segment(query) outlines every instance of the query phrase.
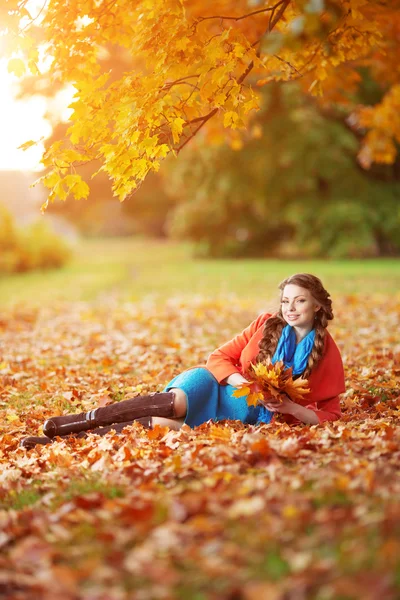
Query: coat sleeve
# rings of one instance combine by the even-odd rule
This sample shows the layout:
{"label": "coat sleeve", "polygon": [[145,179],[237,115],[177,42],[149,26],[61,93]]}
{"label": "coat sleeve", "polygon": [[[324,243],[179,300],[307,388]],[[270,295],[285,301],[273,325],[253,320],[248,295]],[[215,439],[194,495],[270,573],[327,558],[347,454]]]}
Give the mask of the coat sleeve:
{"label": "coat sleeve", "polygon": [[240,371],[240,358],[243,350],[257,331],[271,315],[267,313],[263,313],[245,329],[231,340],[221,346],[211,353],[206,363],[207,368],[217,380],[219,383],[232,374]]}
{"label": "coat sleeve", "polygon": [[336,397],[317,402],[317,408],[312,408],[316,414],[320,424],[326,421],[333,421],[339,419],[341,416],[341,412],[339,396]]}

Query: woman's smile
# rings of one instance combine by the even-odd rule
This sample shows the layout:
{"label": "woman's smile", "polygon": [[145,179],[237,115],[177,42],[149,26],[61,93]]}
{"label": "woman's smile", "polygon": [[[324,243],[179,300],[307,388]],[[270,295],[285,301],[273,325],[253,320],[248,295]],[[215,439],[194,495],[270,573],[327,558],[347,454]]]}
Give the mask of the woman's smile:
{"label": "woman's smile", "polygon": [[288,320],[295,320],[300,316],[298,315],[294,315],[288,314],[287,317]]}

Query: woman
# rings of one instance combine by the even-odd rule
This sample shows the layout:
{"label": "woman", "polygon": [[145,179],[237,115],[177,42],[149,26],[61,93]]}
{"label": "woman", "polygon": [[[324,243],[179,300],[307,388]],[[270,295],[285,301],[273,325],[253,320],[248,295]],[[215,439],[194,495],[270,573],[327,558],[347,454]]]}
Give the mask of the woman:
{"label": "woman", "polygon": [[[85,437],[88,430],[101,435],[112,429],[120,431],[135,420],[150,428],[157,424],[178,430],[184,422],[193,427],[209,420],[238,419],[247,424],[269,423],[275,412],[281,413],[285,421],[291,424],[303,423],[318,424],[326,421],[338,419],[341,415],[339,397],[345,390],[343,367],[339,350],[327,330],[328,321],[333,319],[332,302],[320,279],[312,275],[300,273],[287,278],[280,284],[281,300],[280,310],[276,314],[263,313],[242,332],[210,355],[205,366],[194,367],[180,374],[169,382],[162,392],[134,398],[81,414],[55,417],[46,421],[43,428],[47,437],[22,439],[21,445],[28,448],[38,443],[50,443],[55,436],[62,436],[74,433]],[[245,375],[250,363],[269,360],[274,363],[282,359],[287,367],[292,367],[294,377],[307,377],[310,391],[303,403],[295,403],[286,395],[280,403],[265,395],[263,405],[248,407],[245,397],[236,398],[232,396],[236,388],[247,381]]]}

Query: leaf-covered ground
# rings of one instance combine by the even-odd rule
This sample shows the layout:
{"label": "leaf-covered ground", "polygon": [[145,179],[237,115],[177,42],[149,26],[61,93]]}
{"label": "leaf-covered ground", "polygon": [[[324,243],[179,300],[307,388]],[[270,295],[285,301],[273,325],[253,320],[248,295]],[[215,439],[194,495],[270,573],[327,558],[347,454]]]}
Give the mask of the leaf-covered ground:
{"label": "leaf-covered ground", "polygon": [[200,298],[167,300],[164,305],[143,302],[135,304],[103,299],[101,303],[77,302],[43,309],[16,308],[0,314],[2,348],[0,359],[0,415],[3,432],[0,441],[0,597],[9,600],[231,599],[236,600],[386,600],[400,598],[400,394],[400,344],[399,340],[400,296],[347,296],[335,301],[336,317],[331,330],[343,354],[348,388],[343,398],[343,419],[323,426],[288,426],[278,421],[257,428],[236,422],[208,423],[194,430],[184,426],[178,433],[161,428],[146,432],[139,424],[127,429],[125,434],[61,441],[28,452],[17,445],[25,435],[37,435],[44,420],[51,415],[86,410],[105,402],[120,400],[142,392],[158,390],[174,375],[189,366],[202,363],[211,350],[250,323],[260,308],[231,298],[214,302]]}

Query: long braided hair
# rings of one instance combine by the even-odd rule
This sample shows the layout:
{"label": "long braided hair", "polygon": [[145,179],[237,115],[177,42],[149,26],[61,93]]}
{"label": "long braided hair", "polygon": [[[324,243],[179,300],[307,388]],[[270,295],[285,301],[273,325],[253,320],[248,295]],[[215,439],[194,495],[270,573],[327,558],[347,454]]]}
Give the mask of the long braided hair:
{"label": "long braided hair", "polygon": [[[290,284],[294,284],[309,290],[315,300],[321,307],[315,314],[314,329],[315,327],[315,339],[313,347],[309,357],[307,366],[301,377],[308,378],[311,372],[317,365],[322,357],[326,332],[328,321],[333,319],[332,302],[329,294],[325,289],[320,279],[313,275],[305,273],[300,273],[289,277],[281,282],[279,285],[281,299],[286,285]],[[278,313],[266,320],[264,328],[263,336],[259,343],[259,354],[257,355],[256,362],[264,362],[273,357],[281,334],[283,329],[287,324],[282,315],[282,308],[280,307]]]}

